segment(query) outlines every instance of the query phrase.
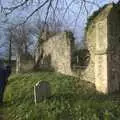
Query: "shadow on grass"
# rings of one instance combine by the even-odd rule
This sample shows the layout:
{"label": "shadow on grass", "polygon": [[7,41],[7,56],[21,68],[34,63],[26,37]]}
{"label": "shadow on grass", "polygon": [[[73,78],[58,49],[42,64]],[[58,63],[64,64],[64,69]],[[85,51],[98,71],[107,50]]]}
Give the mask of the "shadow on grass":
{"label": "shadow on grass", "polygon": [[4,111],[3,113],[4,103],[2,106],[0,103],[0,120],[5,120],[4,117]]}

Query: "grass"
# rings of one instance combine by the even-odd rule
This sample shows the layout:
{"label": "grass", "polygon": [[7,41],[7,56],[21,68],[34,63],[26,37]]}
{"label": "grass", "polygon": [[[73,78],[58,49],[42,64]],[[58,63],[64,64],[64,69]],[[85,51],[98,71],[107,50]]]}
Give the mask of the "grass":
{"label": "grass", "polygon": [[[5,105],[0,108],[0,112],[4,118],[6,120],[120,120],[120,108],[119,101],[117,102],[113,101],[113,97],[116,100],[119,95],[104,95],[97,92],[96,91],[94,85],[84,81],[82,81],[76,78],[59,74],[60,73],[46,72],[38,72],[34,73],[29,73],[13,75],[10,77],[8,85],[6,89],[5,96],[4,101],[5,99]],[[35,106],[34,101],[33,88],[37,81],[49,81],[50,84],[52,89],[52,94],[51,98],[48,99],[41,102],[36,105]]]}

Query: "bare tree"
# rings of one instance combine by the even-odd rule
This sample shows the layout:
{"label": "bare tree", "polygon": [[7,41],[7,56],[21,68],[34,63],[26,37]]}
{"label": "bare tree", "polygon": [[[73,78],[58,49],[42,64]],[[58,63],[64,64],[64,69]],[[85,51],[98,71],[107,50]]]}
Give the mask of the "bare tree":
{"label": "bare tree", "polygon": [[62,27],[63,27],[62,23],[60,21],[54,22],[56,21],[50,21],[46,23],[45,23],[42,21],[41,23],[39,20],[35,26],[36,30],[34,30],[34,31],[38,38],[36,39],[38,39],[36,43],[35,50],[34,54],[35,52],[35,63],[34,68],[36,69],[39,65],[39,63],[42,57],[42,53],[43,51],[41,49],[41,43],[46,40],[47,40],[51,37],[62,31]]}
{"label": "bare tree", "polygon": [[[29,18],[30,18],[36,13],[39,11],[42,12],[43,9],[44,11],[44,15],[45,15],[44,19],[45,23],[46,23],[49,17],[49,16],[53,16],[53,18],[57,19],[59,15],[59,14],[62,10],[63,18],[64,18],[68,12],[73,12],[73,8],[72,7],[73,5],[77,5],[78,7],[78,11],[74,14],[79,14],[76,17],[77,20],[79,17],[80,12],[83,8],[85,10],[88,15],[88,10],[87,5],[90,4],[95,6],[100,7],[98,3],[97,4],[96,0],[68,0],[70,1],[64,0],[18,0],[20,1],[15,0],[11,0],[9,1],[10,4],[10,1],[11,1],[12,5],[5,6],[4,3],[3,1],[2,3],[2,0],[1,1],[1,5],[0,3],[1,7],[1,12],[5,14],[7,16],[13,13],[14,12],[16,12],[16,10],[22,8],[27,8],[27,7],[36,5],[36,8],[30,11],[32,12],[28,14],[23,23],[27,22]],[[21,9],[23,10],[25,9]]]}
{"label": "bare tree", "polygon": [[[41,32],[39,32],[39,39],[40,41],[43,36],[47,37],[48,31],[46,31],[44,30],[48,28],[50,29],[48,30],[53,32],[49,32],[49,34],[50,35],[54,33],[53,30],[53,29],[57,28],[53,26],[52,27],[53,21],[50,28],[49,18],[51,17],[54,21],[54,22],[60,19],[59,18],[59,17],[63,17],[61,18],[64,22],[66,16],[69,12],[74,13],[72,5],[77,5],[78,9],[79,8],[77,12],[74,14],[76,14],[75,27],[77,22],[77,21],[79,18],[81,10],[84,9],[84,10],[88,15],[88,11],[87,4],[90,4],[99,7],[99,6],[96,1],[97,0],[68,0],[70,1],[64,0],[9,0],[9,3],[11,2],[11,4],[5,4],[3,3],[6,3],[1,0],[0,3],[1,13],[2,13],[6,16],[8,16],[16,12],[17,10],[22,11],[25,9],[29,8],[29,6],[30,6],[37,6],[33,8],[35,9],[31,9],[31,11],[20,25],[18,25],[12,28],[12,39],[14,39],[14,46],[16,46],[16,54],[20,60],[21,53],[18,53],[22,51],[23,51],[23,47],[26,52],[27,52],[27,44],[26,40],[28,39],[25,33],[24,29],[22,29],[25,23],[34,15],[38,12],[42,13],[43,10],[44,17],[40,17],[42,18],[40,19],[44,21],[44,23],[43,27],[40,27]],[[59,15],[61,14],[62,16]],[[39,56],[38,59],[39,61]],[[20,69],[19,67],[17,68]],[[21,28],[20,26],[21,24]],[[44,36],[43,34],[44,32]],[[19,59],[18,61],[20,61]],[[20,70],[16,70],[18,71]]]}
{"label": "bare tree", "polygon": [[24,55],[28,56],[26,55],[29,54],[28,49],[31,44],[33,44],[33,43],[29,38],[29,34],[30,36],[29,30],[25,25],[19,26],[15,27],[17,26],[12,25],[10,26],[9,26],[7,30],[8,30],[8,40],[9,46],[8,44],[9,50],[9,62],[11,62],[12,50],[15,52],[16,56],[16,72],[20,72],[21,68],[21,64],[22,56]]}

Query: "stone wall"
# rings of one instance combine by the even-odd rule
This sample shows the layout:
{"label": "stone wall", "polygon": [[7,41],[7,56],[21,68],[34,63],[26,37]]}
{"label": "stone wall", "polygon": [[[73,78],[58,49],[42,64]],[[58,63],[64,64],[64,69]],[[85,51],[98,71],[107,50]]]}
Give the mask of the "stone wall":
{"label": "stone wall", "polygon": [[68,32],[63,32],[49,39],[42,42],[40,52],[42,57],[40,66],[41,65],[43,67],[52,68],[56,71],[65,74],[70,75],[74,75],[80,77],[80,79],[85,80],[91,82],[95,84],[97,90],[104,93],[109,93],[114,92],[120,90],[120,46],[120,11],[116,6],[118,5],[113,4],[109,4],[104,7],[99,12],[92,21],[88,24],[86,32],[86,42],[87,48],[90,54],[90,60],[88,66],[83,69],[81,69],[73,70],[71,65],[72,55],[74,45],[74,41],[71,36]]}
{"label": "stone wall", "polygon": [[60,33],[49,39],[42,42],[41,47],[40,47],[42,52],[40,53],[44,54],[41,56],[43,56],[41,60],[41,64],[40,66],[48,68],[52,68],[56,71],[61,73],[70,75],[72,74],[71,67],[71,59],[72,47],[74,40],[72,37],[72,33],[70,32],[63,32],[61,33]]}
{"label": "stone wall", "polygon": [[119,48],[120,43],[118,35],[119,37],[120,35],[120,22],[119,24],[120,18],[120,12],[116,6],[115,4],[109,4],[96,16],[88,27],[88,28],[86,32],[88,49],[90,51],[91,57],[90,63],[85,71],[87,71],[88,72],[83,72],[84,77],[88,79],[85,80],[95,83],[96,89],[101,92],[105,93],[109,93],[114,92],[119,90],[120,86],[119,87],[120,83],[120,67],[119,63],[120,59],[120,46]]}

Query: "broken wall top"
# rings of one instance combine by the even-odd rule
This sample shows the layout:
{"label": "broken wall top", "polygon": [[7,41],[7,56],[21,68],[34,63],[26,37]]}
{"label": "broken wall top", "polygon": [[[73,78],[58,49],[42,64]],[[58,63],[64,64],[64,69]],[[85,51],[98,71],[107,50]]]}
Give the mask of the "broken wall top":
{"label": "broken wall top", "polygon": [[111,3],[112,4],[108,4],[104,6],[98,10],[93,13],[88,19],[88,21],[86,26],[86,30],[87,32],[89,28],[96,23],[96,22],[101,21],[105,19],[107,19],[107,17],[108,17],[110,13],[113,8],[118,8],[116,9],[120,10],[120,5],[119,4]]}

